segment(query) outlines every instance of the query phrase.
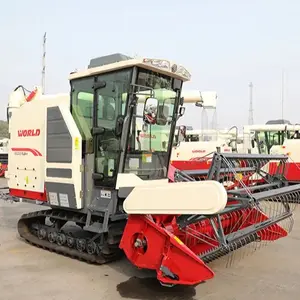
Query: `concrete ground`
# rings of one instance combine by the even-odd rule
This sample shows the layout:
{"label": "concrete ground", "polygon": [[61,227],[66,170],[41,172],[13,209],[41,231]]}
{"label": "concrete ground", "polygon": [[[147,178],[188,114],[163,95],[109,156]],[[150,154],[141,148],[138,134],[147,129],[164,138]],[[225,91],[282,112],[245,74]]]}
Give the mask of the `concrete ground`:
{"label": "concrete ground", "polygon": [[[40,249],[23,242],[18,236],[16,228],[17,221],[21,214],[40,208],[33,205],[22,203],[10,203],[0,199],[0,300],[37,300],[44,299],[67,300],[98,299],[113,300],[117,299],[168,300],[194,300],[198,299],[207,300],[244,300],[281,299],[298,300],[300,296],[300,286],[299,282],[300,274],[300,207],[296,209],[294,230],[290,236],[271,244],[250,256],[246,257],[237,264],[229,268],[225,268],[222,263],[217,261],[210,265],[216,273],[215,278],[194,288],[190,287],[184,287],[164,288],[156,281],[154,272],[135,269],[126,259],[105,266],[95,266]],[[3,178],[0,184],[5,184]]]}

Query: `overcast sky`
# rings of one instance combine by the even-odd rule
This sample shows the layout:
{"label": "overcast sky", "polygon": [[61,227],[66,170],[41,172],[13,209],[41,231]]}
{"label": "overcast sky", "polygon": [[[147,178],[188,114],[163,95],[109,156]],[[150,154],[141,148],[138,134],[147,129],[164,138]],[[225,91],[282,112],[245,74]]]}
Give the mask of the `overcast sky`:
{"label": "overcast sky", "polygon": [[[193,0],[187,1],[177,0],[127,1],[71,0],[43,0],[11,0],[2,5],[0,23],[0,96],[1,102],[0,119],[6,119],[6,106],[9,93],[20,83],[29,89],[41,83],[41,66],[43,33],[47,31],[46,84],[46,93],[69,92],[68,74],[76,68],[81,69],[87,67],[90,58],[118,52],[130,55],[170,59],[184,65],[192,74],[192,81],[185,85],[185,89],[211,90],[218,93],[218,102],[217,115],[219,127],[240,126],[248,123],[249,97],[249,82],[253,81],[254,123],[264,123],[271,119],[281,118],[281,85],[282,69],[285,69],[285,78],[284,117],[292,122],[300,122],[299,110],[300,86],[300,0],[209,0]],[[201,124],[201,110],[193,106],[187,108],[185,118],[181,121],[198,128]]]}

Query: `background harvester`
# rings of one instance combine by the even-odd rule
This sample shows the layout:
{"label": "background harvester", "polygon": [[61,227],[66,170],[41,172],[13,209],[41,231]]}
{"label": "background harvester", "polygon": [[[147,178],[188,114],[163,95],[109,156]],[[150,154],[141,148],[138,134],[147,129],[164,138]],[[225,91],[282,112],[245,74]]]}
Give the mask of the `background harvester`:
{"label": "background harvester", "polygon": [[[38,88],[27,97],[22,87],[16,89],[11,95],[8,108],[10,140],[9,155],[8,184],[11,195],[33,203],[38,202],[51,208],[22,215],[18,223],[19,234],[31,244],[85,261],[101,264],[117,260],[124,252],[130,261],[138,267],[156,270],[158,279],[163,285],[186,284],[195,284],[213,277],[214,273],[206,264],[211,261],[250,243],[275,240],[288,234],[290,228],[282,225],[282,221],[291,222],[292,215],[291,204],[286,199],[298,198],[299,186],[285,187],[284,168],[285,156],[253,156],[235,157],[217,153],[209,170],[190,172],[169,167],[177,119],[184,113],[182,91],[183,82],[190,80],[190,75],[184,67],[166,60],[148,59],[133,59],[120,54],[115,54],[92,60],[88,69],[70,74],[71,94],[43,95]],[[167,147],[161,147],[163,140],[146,148],[140,148],[138,137],[141,126],[145,134],[150,134],[154,126],[157,137],[168,136]],[[277,160],[279,164],[278,171],[263,177],[269,182],[252,174],[261,174],[261,164],[270,159]],[[262,208],[263,203],[271,204],[279,200],[269,213]],[[142,111],[137,110],[138,103],[142,103]],[[30,117],[33,110],[36,118]],[[78,225],[69,227],[70,222]],[[251,167],[252,161],[257,165]]]}

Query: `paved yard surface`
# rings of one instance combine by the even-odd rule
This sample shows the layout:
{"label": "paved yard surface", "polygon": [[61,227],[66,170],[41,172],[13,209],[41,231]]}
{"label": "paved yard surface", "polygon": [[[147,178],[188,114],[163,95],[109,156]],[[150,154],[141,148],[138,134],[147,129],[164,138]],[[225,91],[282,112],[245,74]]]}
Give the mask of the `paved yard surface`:
{"label": "paved yard surface", "polygon": [[[281,299],[300,300],[300,206],[295,213],[295,225],[294,230],[290,236],[266,247],[250,256],[246,257],[236,265],[226,269],[221,262],[215,262],[211,266],[216,272],[216,278],[193,288],[186,287],[164,288],[159,285],[151,272],[137,270],[124,259],[118,262],[103,266],[94,266],[39,249],[29,245],[18,238],[16,227],[17,221],[21,214],[32,210],[39,209],[39,207],[23,203],[11,203],[0,200],[0,300],[38,300],[42,299],[69,300],[95,299],[99,300],[132,299],[153,300],[158,299],[173,300],[177,299],[188,300],[200,299],[205,300],[244,300]],[[2,178],[1,185],[6,184]]]}

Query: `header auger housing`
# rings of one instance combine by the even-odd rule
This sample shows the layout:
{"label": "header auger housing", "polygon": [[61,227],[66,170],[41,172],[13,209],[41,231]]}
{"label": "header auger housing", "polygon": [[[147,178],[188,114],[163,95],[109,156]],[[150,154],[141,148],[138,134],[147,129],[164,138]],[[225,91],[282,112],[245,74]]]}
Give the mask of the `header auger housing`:
{"label": "header auger housing", "polygon": [[[291,204],[286,200],[298,198],[300,186],[285,187],[284,170],[285,156],[250,156],[238,157],[216,154],[209,170],[173,170],[169,163],[177,120],[184,112],[182,94],[183,82],[190,80],[190,73],[183,67],[167,60],[151,59],[134,59],[118,54],[92,60],[88,69],[82,72],[75,72],[70,75],[71,93],[44,96],[38,88],[27,96],[23,87],[18,87],[11,95],[8,107],[10,141],[9,154],[8,184],[11,195],[33,203],[38,203],[51,208],[23,215],[18,223],[18,230],[21,236],[34,245],[79,259],[94,263],[101,264],[116,260],[124,253],[132,263],[139,267],[156,270],[158,280],[164,285],[185,284],[195,284],[213,277],[214,273],[206,264],[211,261],[250,243],[275,240],[288,234],[288,230],[279,222],[292,220]],[[145,143],[142,147],[137,138],[140,130],[149,136],[149,144]],[[262,209],[262,203],[271,204],[274,209],[273,216]],[[151,141],[153,131],[156,135],[155,142]],[[281,211],[274,205],[277,200]],[[277,172],[269,171],[274,167]],[[77,226],[68,226],[71,222]]]}

